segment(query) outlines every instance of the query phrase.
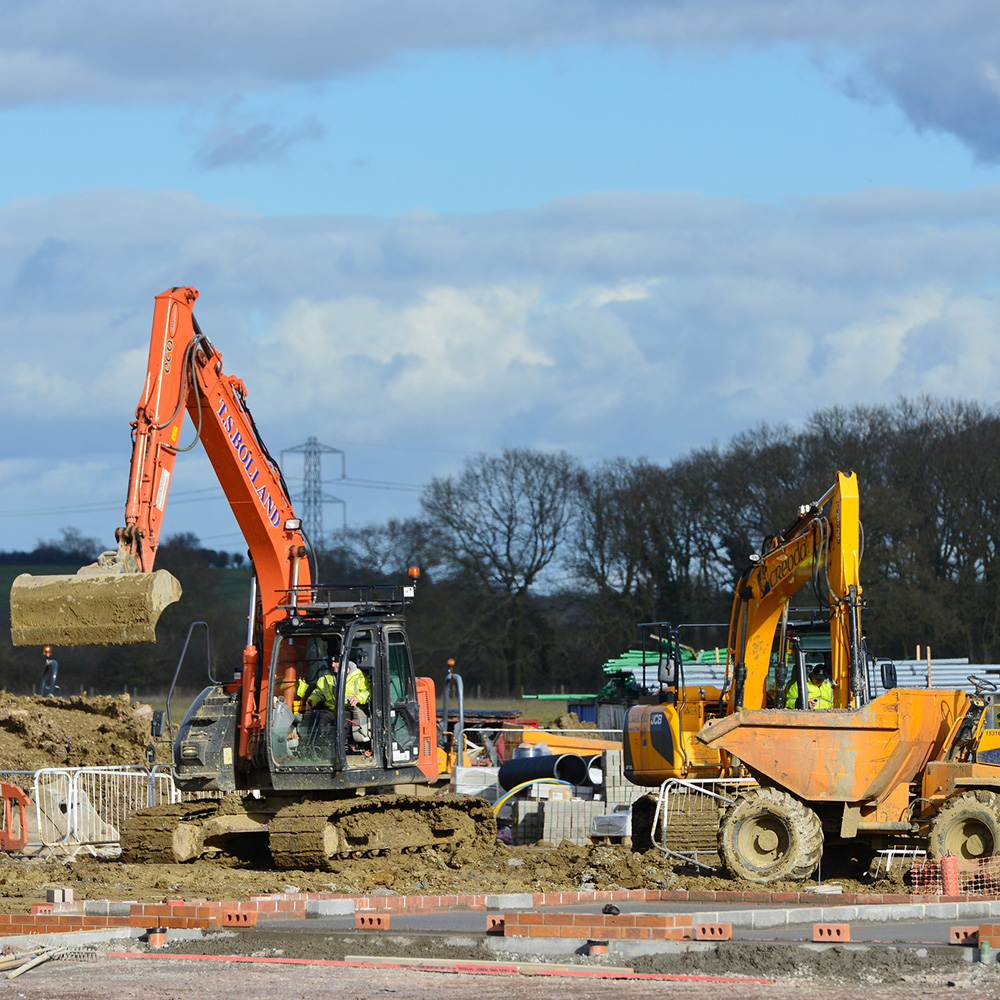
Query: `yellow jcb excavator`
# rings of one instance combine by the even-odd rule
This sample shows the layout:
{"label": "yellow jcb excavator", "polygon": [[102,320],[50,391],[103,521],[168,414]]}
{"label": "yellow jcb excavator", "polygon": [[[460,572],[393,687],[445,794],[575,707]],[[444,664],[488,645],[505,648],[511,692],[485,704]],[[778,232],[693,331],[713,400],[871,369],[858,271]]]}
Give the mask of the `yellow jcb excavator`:
{"label": "yellow jcb excavator", "polygon": [[[751,776],[758,785],[739,793],[723,814],[718,836],[719,852],[728,870],[758,883],[807,877],[819,864],[825,843],[860,840],[876,848],[901,840],[926,843],[933,856],[985,857],[1000,852],[1000,768],[997,764],[1000,730],[986,729],[992,684],[972,677],[976,691],[897,688],[893,669],[883,671],[884,693],[878,695],[862,631],[861,544],[857,480],[853,474],[838,473],[835,485],[819,500],[802,508],[790,527],[768,538],[738,584],[732,613],[724,695],[704,710],[704,722],[695,734],[682,723],[701,721],[689,710],[691,691],[673,688],[669,705],[636,707],[627,714],[624,738],[628,775],[638,784],[655,785],[670,777]],[[791,656],[800,699],[797,709],[783,708],[788,651],[796,648],[787,608],[790,598],[810,580],[823,605],[829,628],[834,707],[809,710],[805,704],[806,682],[804,656]],[[703,748],[687,754],[662,752],[695,746]]]}

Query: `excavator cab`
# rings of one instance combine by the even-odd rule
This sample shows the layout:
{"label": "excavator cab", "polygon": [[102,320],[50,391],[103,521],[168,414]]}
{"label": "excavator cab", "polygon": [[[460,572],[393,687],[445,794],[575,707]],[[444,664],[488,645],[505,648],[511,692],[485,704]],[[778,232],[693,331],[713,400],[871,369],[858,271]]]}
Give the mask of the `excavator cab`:
{"label": "excavator cab", "polygon": [[[390,594],[379,594],[380,599],[335,600],[330,588],[316,588],[315,599],[276,624],[266,703],[272,706],[268,726],[268,765],[273,788],[300,787],[308,774],[309,787],[338,789],[384,783],[386,769],[394,770],[393,782],[427,781],[426,771],[421,769],[421,705],[401,607],[393,603]],[[359,688],[364,694],[357,706],[349,704],[348,695]],[[322,697],[309,697],[318,689]]]}

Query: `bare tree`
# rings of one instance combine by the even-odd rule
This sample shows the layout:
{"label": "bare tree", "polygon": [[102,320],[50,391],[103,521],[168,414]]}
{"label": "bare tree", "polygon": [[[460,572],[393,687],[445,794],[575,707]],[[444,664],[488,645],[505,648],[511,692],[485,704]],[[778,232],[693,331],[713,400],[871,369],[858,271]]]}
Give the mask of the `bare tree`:
{"label": "bare tree", "polygon": [[480,582],[488,592],[501,598],[498,620],[502,633],[503,656],[508,689],[520,690],[524,680],[526,611],[530,592],[553,561],[572,517],[572,499],[577,465],[567,453],[546,453],[525,449],[507,449],[497,456],[480,455],[468,461],[459,476],[433,479],[422,496],[421,505],[444,562],[453,576],[467,574]]}

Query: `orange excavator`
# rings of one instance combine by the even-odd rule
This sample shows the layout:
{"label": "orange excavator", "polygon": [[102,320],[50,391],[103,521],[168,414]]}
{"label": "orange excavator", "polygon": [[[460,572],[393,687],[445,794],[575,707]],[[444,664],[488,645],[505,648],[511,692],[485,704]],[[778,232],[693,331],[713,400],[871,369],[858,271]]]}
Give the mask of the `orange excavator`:
{"label": "orange excavator", "polygon": [[[624,737],[627,773],[636,784],[656,785],[671,777],[753,777],[758,785],[739,792],[724,813],[718,832],[719,854],[729,871],[756,882],[804,878],[817,869],[825,844],[861,841],[874,849],[900,842],[925,843],[934,857],[950,853],[969,860],[1000,853],[1000,730],[987,728],[993,684],[971,676],[976,691],[897,688],[892,665],[881,676],[884,693],[878,695],[862,633],[862,590],[858,576],[862,550],[857,481],[853,474],[838,473],[835,485],[816,503],[803,506],[789,528],[768,538],[738,583],[732,614],[724,694],[695,714],[691,689],[669,688],[668,705],[635,707],[627,714]],[[832,674],[833,707],[809,710],[805,704],[807,681],[801,632],[789,618],[789,599],[811,581],[829,632],[828,658]],[[784,708],[786,683],[795,680],[800,697],[796,708]],[[673,658],[667,655],[663,670],[669,687]],[[689,755],[673,752],[690,746]]]}
{"label": "orange excavator", "polygon": [[[156,297],[146,382],[137,409],[124,526],[116,531],[117,548],[74,576],[16,578],[10,595],[14,644],[122,643],[153,640],[159,614],[180,595],[180,585],[168,572],[154,569],[174,465],[180,446],[185,410],[191,418],[245,538],[253,564],[247,635],[240,672],[230,681],[212,681],[190,707],[172,740],[173,777],[180,790],[227,795],[143,810],[122,831],[123,856],[130,860],[184,861],[220,853],[258,856],[266,848],[280,867],[324,867],[334,859],[358,853],[436,848],[449,851],[495,838],[495,823],[486,802],[462,796],[401,794],[396,791],[426,784],[438,776],[434,682],[414,675],[403,610],[414,593],[415,579],[401,586],[322,586],[313,580],[306,539],[279,468],[265,446],[247,406],[244,382],[223,372],[221,355],[200,329],[192,310],[198,291],[177,286]],[[345,683],[356,666],[370,695],[363,726],[345,706]],[[334,697],[325,699],[326,712],[309,711],[310,693],[331,688]]]}

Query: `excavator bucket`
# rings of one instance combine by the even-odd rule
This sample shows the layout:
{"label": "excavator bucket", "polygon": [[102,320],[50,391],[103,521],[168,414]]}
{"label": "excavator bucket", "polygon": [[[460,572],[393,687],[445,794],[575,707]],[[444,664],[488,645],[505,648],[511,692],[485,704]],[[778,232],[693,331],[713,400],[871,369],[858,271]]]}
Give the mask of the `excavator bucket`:
{"label": "excavator bucket", "polygon": [[47,645],[125,644],[156,641],[155,626],[163,610],[182,596],[180,582],[165,570],[129,573],[115,572],[95,572],[93,567],[86,567],[76,575],[33,576],[23,573],[13,581],[10,597],[12,643],[16,646]]}

